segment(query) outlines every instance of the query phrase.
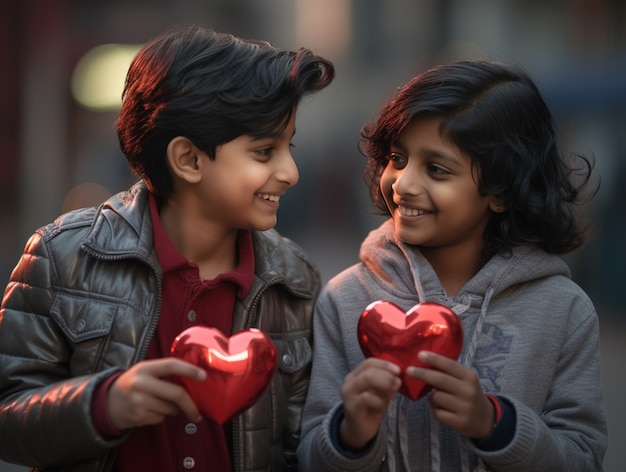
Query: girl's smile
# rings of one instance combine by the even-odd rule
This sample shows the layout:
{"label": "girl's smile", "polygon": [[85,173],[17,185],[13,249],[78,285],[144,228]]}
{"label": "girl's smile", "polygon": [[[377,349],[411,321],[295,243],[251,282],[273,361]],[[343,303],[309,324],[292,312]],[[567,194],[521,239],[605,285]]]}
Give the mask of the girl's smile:
{"label": "girl's smile", "polygon": [[380,181],[380,187],[394,222],[396,236],[405,243],[419,246],[425,255],[437,253],[439,257],[444,256],[448,260],[453,260],[458,249],[471,252],[478,259],[483,246],[483,234],[492,214],[490,208],[493,204],[494,197],[480,195],[470,158],[440,132],[440,119],[427,117],[413,120],[406,127],[392,146],[387,165],[383,171]]}

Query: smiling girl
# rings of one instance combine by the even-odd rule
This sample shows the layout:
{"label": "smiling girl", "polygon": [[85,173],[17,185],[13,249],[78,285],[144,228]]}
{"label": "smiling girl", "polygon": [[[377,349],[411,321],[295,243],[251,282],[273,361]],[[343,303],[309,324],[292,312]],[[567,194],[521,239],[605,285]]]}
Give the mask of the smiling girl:
{"label": "smiling girl", "polygon": [[[570,278],[569,268],[560,257],[585,243],[585,232],[573,209],[583,201],[593,165],[585,157],[565,161],[557,146],[552,117],[536,86],[524,72],[494,62],[474,61],[439,66],[412,79],[383,106],[376,122],[363,126],[362,148],[368,159],[366,176],[375,207],[390,218],[368,235],[361,247],[360,262],[330,280],[319,297],[314,314],[314,353],[312,377],[304,412],[303,439],[298,450],[302,470],[321,471],[540,471],[600,471],[608,437],[600,381],[598,319],[592,302]],[[401,367],[377,358],[364,358],[357,342],[357,324],[364,309],[375,300],[387,300],[407,311],[419,302],[436,302],[452,308],[462,323],[466,341],[458,361],[422,350],[417,358],[431,368],[407,367],[407,375],[435,387],[431,394],[414,402],[398,394]]]}

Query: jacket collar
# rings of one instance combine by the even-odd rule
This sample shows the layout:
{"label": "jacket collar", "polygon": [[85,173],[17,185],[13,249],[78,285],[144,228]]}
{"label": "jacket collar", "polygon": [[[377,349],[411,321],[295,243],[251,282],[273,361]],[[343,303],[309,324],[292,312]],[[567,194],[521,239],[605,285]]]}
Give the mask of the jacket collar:
{"label": "jacket collar", "polygon": [[[83,240],[83,245],[93,254],[104,259],[120,259],[133,257],[145,261],[162,272],[154,248],[153,232],[149,204],[149,191],[144,181],[139,181],[127,191],[115,195],[106,201],[97,209],[93,224]],[[254,251],[255,276],[261,284],[282,283],[293,293],[309,297],[311,293],[310,270],[316,271],[312,263],[299,247],[282,237],[275,229],[265,231],[252,231]]]}
{"label": "jacket collar", "polygon": [[128,191],[119,193],[103,203],[98,209],[92,226],[85,236],[83,244],[105,258],[117,258],[136,257],[146,260],[155,260],[153,248],[153,238],[148,199],[149,192],[144,182],[140,181],[131,187]]}

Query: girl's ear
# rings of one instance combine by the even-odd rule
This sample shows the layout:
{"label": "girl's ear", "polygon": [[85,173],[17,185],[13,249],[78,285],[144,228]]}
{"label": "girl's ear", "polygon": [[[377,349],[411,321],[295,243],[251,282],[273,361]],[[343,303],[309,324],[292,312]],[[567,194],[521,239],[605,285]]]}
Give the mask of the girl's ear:
{"label": "girl's ear", "polygon": [[504,202],[502,198],[496,197],[494,196],[490,201],[489,206],[491,211],[495,213],[501,213],[505,212],[508,208],[508,205]]}
{"label": "girl's ear", "polygon": [[191,183],[198,183],[201,179],[200,164],[201,152],[187,137],[179,136],[172,139],[169,143],[167,149],[167,158],[169,166],[174,176]]}

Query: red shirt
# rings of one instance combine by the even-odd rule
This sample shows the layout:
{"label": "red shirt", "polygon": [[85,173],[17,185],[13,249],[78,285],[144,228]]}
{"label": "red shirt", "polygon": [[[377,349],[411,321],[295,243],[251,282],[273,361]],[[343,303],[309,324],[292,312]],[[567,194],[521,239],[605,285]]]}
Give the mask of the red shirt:
{"label": "red shirt", "polygon": [[[220,275],[213,280],[201,280],[197,265],[188,261],[175,247],[165,232],[160,219],[155,198],[150,194],[150,208],[153,225],[154,247],[163,271],[162,304],[158,326],[149,346],[146,359],[168,357],[171,343],[181,331],[196,325],[210,326],[220,329],[225,335],[230,336],[232,327],[232,315],[236,298],[241,298],[250,290],[254,272],[254,259],[251,232],[241,230],[238,235],[238,265],[232,272]],[[191,470],[232,471],[230,449],[231,436],[229,424],[221,426],[207,418],[198,423],[193,423],[182,414],[172,417],[168,417],[159,425],[136,428],[119,449],[115,470],[122,472],[144,470],[161,470],[187,472]]]}

